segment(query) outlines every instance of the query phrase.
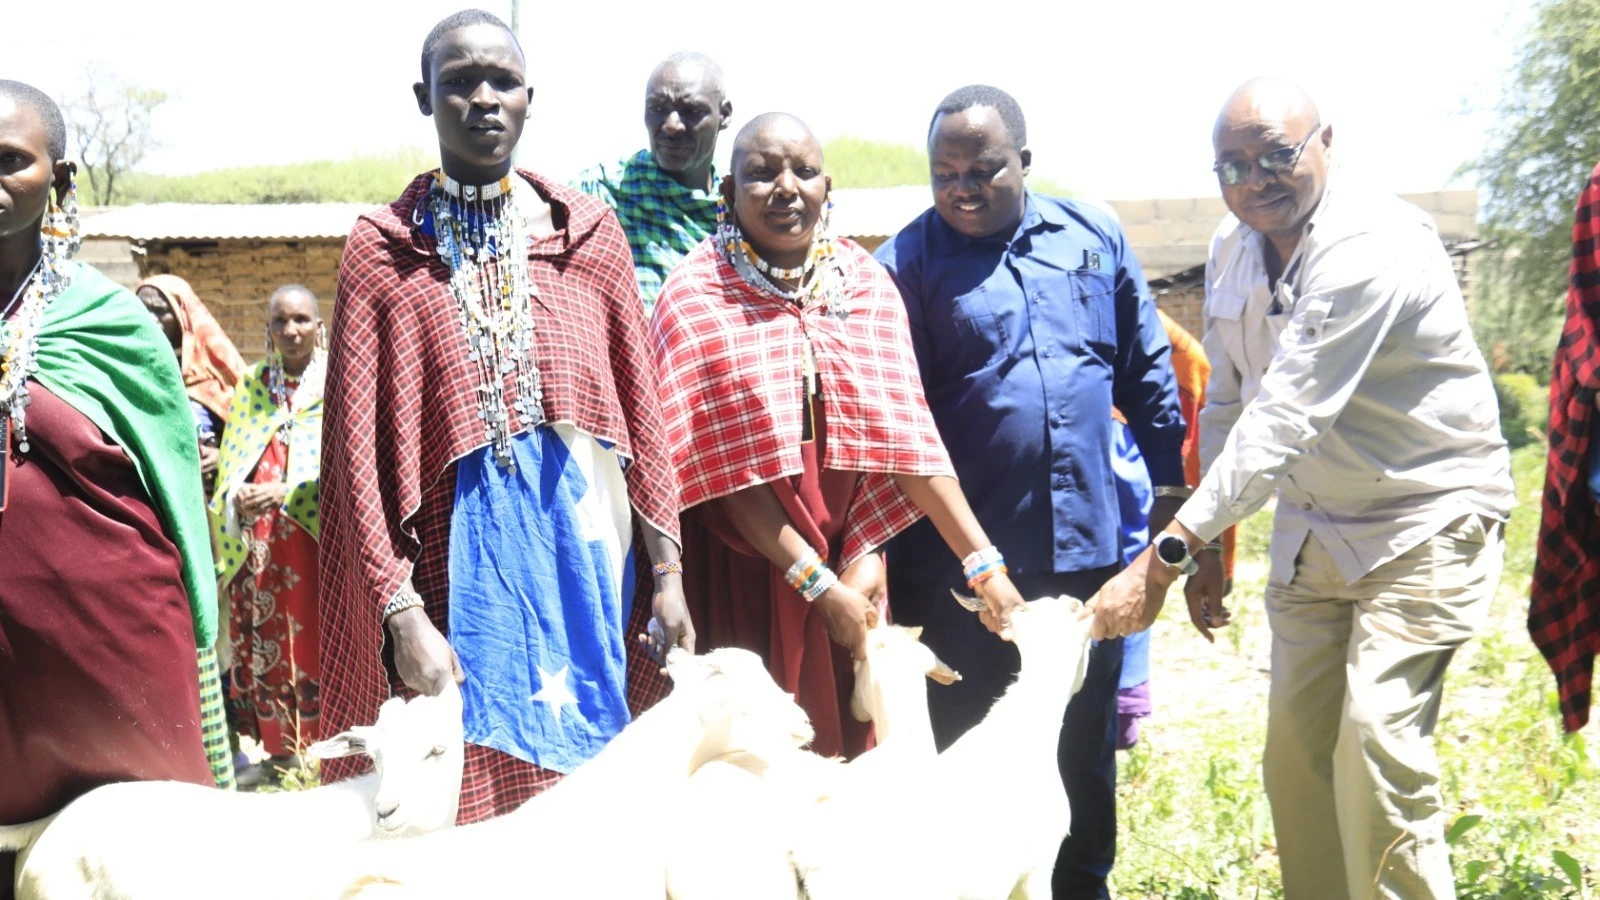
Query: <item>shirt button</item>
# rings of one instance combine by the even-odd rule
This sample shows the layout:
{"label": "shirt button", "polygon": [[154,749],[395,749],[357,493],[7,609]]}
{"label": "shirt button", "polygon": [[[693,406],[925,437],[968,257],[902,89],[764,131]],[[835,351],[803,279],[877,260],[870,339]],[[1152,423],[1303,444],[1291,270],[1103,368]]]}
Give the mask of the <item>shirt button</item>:
{"label": "shirt button", "polygon": [[1046,346],[1041,352],[1041,356],[1048,358],[1052,356],[1052,350]]}
{"label": "shirt button", "polygon": [[1055,427],[1062,427],[1064,423],[1064,419],[1060,416],[1056,416],[1051,419],[1051,424]]}
{"label": "shirt button", "polygon": [[1313,504],[1308,502],[1303,504],[1303,510],[1309,511],[1313,509]]}

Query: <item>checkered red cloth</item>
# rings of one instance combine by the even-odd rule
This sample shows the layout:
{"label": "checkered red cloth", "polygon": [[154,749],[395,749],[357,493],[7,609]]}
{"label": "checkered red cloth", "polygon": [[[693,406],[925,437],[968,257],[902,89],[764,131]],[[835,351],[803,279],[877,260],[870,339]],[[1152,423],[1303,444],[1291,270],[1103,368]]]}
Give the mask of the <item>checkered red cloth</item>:
{"label": "checkered red cloth", "polygon": [[[412,217],[425,199],[432,175],[418,177],[395,203],[360,218],[347,242],[339,277],[327,376],[322,474],[322,702],[327,734],[375,720],[380,703],[400,686],[386,662],[381,611],[409,574],[435,624],[444,630],[448,620],[448,532],[455,485],[454,460],[488,443],[474,402],[476,382],[444,263]],[[677,536],[676,484],[665,443],[645,340],[646,328],[628,247],[613,212],[598,200],[523,172],[552,206],[558,232],[531,247],[536,346],[547,420],[565,421],[614,444],[630,461],[624,475],[636,515]],[[468,755],[460,821],[468,822],[509,811],[555,776],[495,751],[474,749]],[[629,639],[629,702],[637,711],[665,693],[665,683],[653,667],[634,657],[636,643]],[[354,774],[355,764],[337,761],[326,770],[332,780]],[[648,595],[634,605],[637,631],[649,613]]]}
{"label": "checkered red cloth", "polygon": [[1564,728],[1577,731],[1588,721],[1594,657],[1600,650],[1600,518],[1586,482],[1590,441],[1594,439],[1595,398],[1600,386],[1600,183],[1600,170],[1597,166],[1580,198],[1575,217],[1566,324],[1555,356],[1552,375],[1547,469],[1528,623],[1530,634],[1548,661],[1557,679]]}
{"label": "checkered red cloth", "polygon": [[804,413],[803,346],[809,334],[821,382],[821,401],[827,429],[824,469],[868,473],[843,538],[842,566],[873,549],[922,515],[893,481],[892,474],[953,475],[953,469],[927,406],[910,340],[903,302],[889,274],[863,249],[849,240],[838,240],[838,256],[846,286],[842,319],[830,316],[821,302],[801,308],[749,287],[708,239],[700,244],[669,277],[658,299],[650,330],[668,440],[685,509],[751,486],[797,475],[804,470],[800,447]]}

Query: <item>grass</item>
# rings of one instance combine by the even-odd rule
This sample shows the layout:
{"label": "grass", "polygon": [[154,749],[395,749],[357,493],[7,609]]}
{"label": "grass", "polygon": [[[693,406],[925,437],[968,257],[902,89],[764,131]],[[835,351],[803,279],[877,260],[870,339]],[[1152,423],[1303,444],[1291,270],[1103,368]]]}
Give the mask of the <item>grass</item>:
{"label": "grass", "polygon": [[[1213,648],[1194,634],[1175,592],[1154,631],[1151,664],[1155,715],[1146,722],[1139,745],[1120,758],[1120,847],[1113,879],[1115,896],[1146,898],[1282,898],[1270,813],[1261,781],[1260,756],[1265,734],[1270,637],[1261,603],[1271,512],[1264,510],[1242,524],[1235,591],[1229,602],[1236,618]],[[1562,734],[1551,673],[1526,634],[1525,614],[1539,514],[1544,448],[1536,443],[1513,452],[1513,469],[1521,503],[1507,529],[1506,567],[1488,627],[1458,654],[1447,675],[1444,709],[1436,732],[1459,897],[1464,899],[1600,896],[1600,778],[1600,762],[1584,734]]]}

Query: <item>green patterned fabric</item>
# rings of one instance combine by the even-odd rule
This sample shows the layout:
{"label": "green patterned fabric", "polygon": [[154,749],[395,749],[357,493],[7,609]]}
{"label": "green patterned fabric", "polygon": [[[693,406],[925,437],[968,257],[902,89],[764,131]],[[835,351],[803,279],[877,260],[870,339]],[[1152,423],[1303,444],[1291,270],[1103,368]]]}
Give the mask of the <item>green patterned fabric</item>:
{"label": "green patterned fabric", "polygon": [[[716,224],[717,193],[683,187],[660,168],[648,149],[618,162],[600,164],[582,173],[572,182],[572,186],[607,203],[616,211],[631,248],[639,288],[648,316],[668,275],[694,247],[714,232]],[[717,184],[714,170],[710,182]]]}
{"label": "green patterned fabric", "polygon": [[95,425],[128,454],[167,534],[181,555],[182,578],[193,615],[196,647],[211,648],[216,636],[216,589],[201,478],[196,425],[176,358],[159,326],[134,295],[90,266],[75,264],[70,286],[46,307],[39,337],[36,379]]}
{"label": "green patterned fabric", "polygon": [[[244,564],[248,551],[232,501],[240,488],[248,483],[259,459],[281,427],[292,418],[288,408],[274,405],[266,382],[267,362],[263,360],[250,369],[236,386],[227,419],[214,492],[208,511],[220,558],[215,565],[219,584],[228,585]],[[288,434],[289,458],[286,474],[288,489],[283,506],[290,518],[318,541],[320,534],[320,504],[319,479],[323,413],[321,382],[321,364],[307,370],[308,376],[320,380],[304,392],[311,398],[292,414],[293,425]]]}
{"label": "green patterned fabric", "polygon": [[234,769],[225,712],[218,661],[214,650],[207,648],[198,651],[201,722],[201,734],[206,754],[216,785],[223,790],[234,790],[236,786]]}

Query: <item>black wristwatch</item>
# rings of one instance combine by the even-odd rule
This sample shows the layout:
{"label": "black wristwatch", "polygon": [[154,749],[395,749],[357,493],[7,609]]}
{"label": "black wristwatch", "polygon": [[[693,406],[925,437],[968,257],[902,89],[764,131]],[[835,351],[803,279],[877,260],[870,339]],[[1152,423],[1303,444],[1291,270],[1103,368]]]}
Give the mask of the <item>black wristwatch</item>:
{"label": "black wristwatch", "polygon": [[1161,534],[1153,543],[1156,557],[1160,562],[1184,575],[1191,575],[1198,570],[1198,564],[1191,556],[1187,543],[1182,537],[1172,534]]}

